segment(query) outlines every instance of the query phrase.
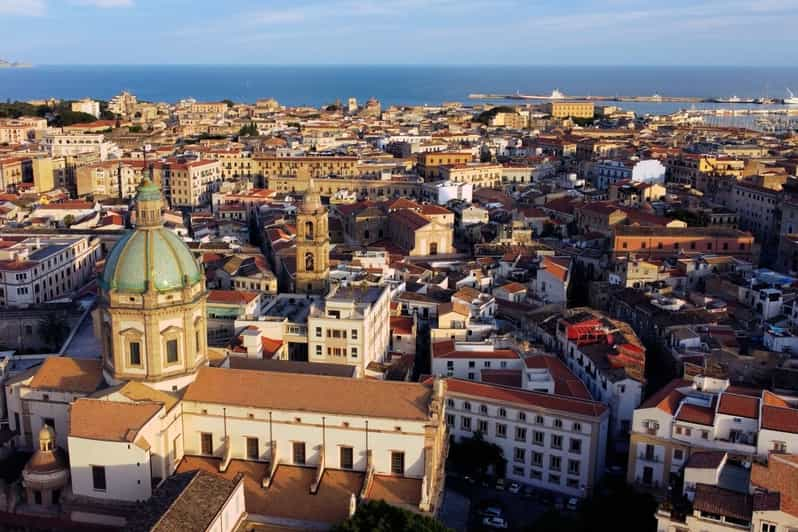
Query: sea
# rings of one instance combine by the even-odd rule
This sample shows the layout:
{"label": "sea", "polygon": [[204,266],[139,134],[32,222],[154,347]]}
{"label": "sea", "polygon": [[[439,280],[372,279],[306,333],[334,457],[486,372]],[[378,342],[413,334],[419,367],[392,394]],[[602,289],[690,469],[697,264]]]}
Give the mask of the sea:
{"label": "sea", "polygon": [[[470,93],[531,94],[549,94],[556,89],[568,95],[637,96],[690,96],[706,98],[751,97],[786,97],[788,87],[798,94],[798,67],[564,66],[351,66],[342,65],[314,66],[215,65],[42,65],[29,68],[0,68],[0,100],[24,100],[48,98],[75,99],[86,97],[109,99],[125,89],[145,101],[174,102],[186,98],[208,101],[227,99],[240,102],[253,102],[260,98],[275,97],[281,104],[319,106],[356,97],[360,102],[375,96],[384,105],[435,105],[449,101],[480,103],[467,97]],[[668,113],[691,108],[702,109],[719,107],[715,104],[653,103],[623,102],[619,106],[641,113]],[[526,103],[510,99],[509,104]],[[735,104],[737,108],[745,108],[748,104]]]}

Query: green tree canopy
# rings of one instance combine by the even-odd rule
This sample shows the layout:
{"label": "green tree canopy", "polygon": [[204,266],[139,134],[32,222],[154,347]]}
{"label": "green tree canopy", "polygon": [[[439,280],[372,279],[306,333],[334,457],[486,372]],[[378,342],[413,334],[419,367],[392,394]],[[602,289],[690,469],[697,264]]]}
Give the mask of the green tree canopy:
{"label": "green tree canopy", "polygon": [[475,474],[484,475],[488,473],[491,468],[498,477],[505,477],[506,461],[501,448],[497,445],[485,441],[481,432],[476,432],[472,438],[463,438],[458,442],[451,442],[449,454],[449,463],[457,470],[467,474]]}
{"label": "green tree canopy", "polygon": [[359,505],[355,515],[331,529],[334,532],[446,532],[450,530],[434,518],[421,515],[390,505],[382,501],[365,501]]}
{"label": "green tree canopy", "polygon": [[257,126],[253,123],[251,121],[248,125],[242,126],[239,132],[239,136],[255,136],[259,135]]}

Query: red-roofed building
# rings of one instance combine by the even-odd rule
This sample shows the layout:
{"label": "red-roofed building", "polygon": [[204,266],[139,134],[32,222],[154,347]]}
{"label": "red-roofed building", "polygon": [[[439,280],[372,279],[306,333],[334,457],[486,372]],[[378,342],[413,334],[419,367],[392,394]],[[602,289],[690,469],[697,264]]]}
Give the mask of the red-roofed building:
{"label": "red-roofed building", "polygon": [[728,381],[699,374],[688,380],[676,379],[651,396],[634,413],[629,455],[628,482],[664,491],[673,475],[679,474],[693,453],[703,451],[726,453],[735,461],[750,461],[756,459],[766,459],[773,453],[793,453],[798,451],[798,398],[783,397],[768,391],[758,391],[730,386]]}

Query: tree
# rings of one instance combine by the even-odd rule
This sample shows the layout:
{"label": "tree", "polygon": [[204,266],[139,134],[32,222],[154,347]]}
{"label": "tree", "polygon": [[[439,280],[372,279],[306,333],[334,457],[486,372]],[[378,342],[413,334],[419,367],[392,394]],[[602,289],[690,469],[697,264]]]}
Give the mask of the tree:
{"label": "tree", "polygon": [[58,350],[68,334],[70,329],[69,325],[59,316],[55,313],[50,313],[44,318],[40,320],[38,327],[38,332],[46,345],[54,351]]}
{"label": "tree", "polygon": [[355,514],[350,518],[332,528],[332,532],[446,532],[450,530],[434,518],[417,514],[388,504],[383,501],[365,501],[359,505]]}
{"label": "tree", "polygon": [[504,477],[507,462],[500,446],[485,441],[481,432],[477,431],[472,438],[464,438],[457,442],[451,442],[449,454],[449,460],[454,469],[468,474],[484,476],[492,469],[496,476]]}
{"label": "tree", "polygon": [[70,214],[67,214],[63,219],[63,225],[68,228],[72,226],[75,222],[76,221],[74,215]]}
{"label": "tree", "polygon": [[228,99],[223,99],[221,102],[226,104],[228,108],[230,108],[234,106],[234,102],[232,100]]}
{"label": "tree", "polygon": [[241,127],[239,131],[239,136],[256,136],[259,134],[257,126],[251,122],[249,124]]}

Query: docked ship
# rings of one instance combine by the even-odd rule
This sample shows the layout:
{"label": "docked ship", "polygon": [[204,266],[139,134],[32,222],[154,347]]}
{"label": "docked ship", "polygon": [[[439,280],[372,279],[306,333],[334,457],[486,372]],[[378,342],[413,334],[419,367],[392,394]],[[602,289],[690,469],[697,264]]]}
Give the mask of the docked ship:
{"label": "docked ship", "polygon": [[784,104],[793,105],[798,105],[798,97],[796,97],[794,93],[793,93],[788,87],[787,92],[789,96],[788,97],[784,99]]}
{"label": "docked ship", "polygon": [[741,104],[746,104],[755,103],[755,99],[751,98],[740,98],[735,95],[729,98],[716,98],[711,101],[718,103]]}

